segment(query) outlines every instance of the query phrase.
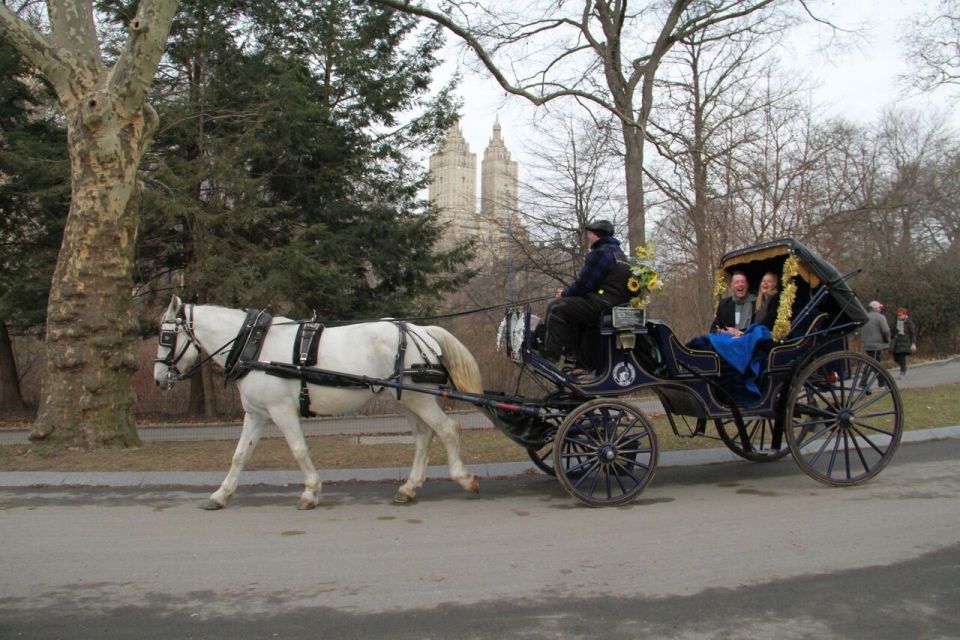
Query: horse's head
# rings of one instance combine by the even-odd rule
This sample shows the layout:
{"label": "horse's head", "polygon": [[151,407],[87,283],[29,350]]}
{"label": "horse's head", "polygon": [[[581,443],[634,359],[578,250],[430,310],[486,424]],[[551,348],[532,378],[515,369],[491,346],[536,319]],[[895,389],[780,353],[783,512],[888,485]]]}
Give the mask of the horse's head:
{"label": "horse's head", "polygon": [[191,369],[200,354],[200,350],[192,331],[192,308],[188,305],[184,305],[178,297],[174,295],[160,322],[159,341],[157,356],[155,359],[154,378],[157,385],[164,389],[169,389],[178,381],[192,373]]}

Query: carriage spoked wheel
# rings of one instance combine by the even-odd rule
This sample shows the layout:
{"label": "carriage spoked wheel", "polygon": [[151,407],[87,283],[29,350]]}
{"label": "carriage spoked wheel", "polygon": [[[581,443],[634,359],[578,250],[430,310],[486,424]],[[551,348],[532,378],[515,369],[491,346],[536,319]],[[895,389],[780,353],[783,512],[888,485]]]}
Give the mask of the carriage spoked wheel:
{"label": "carriage spoked wheel", "polygon": [[769,462],[778,460],[789,454],[791,449],[782,441],[779,448],[773,448],[773,431],[775,424],[774,419],[764,418],[755,418],[743,419],[751,450],[747,451],[743,445],[733,418],[715,419],[716,428],[723,443],[735,454],[747,460],[755,462]]}
{"label": "carriage spoked wheel", "polygon": [[818,481],[835,486],[856,485],[876,475],[888,464],[900,442],[903,426],[903,410],[900,394],[889,372],[872,358],[854,352],[838,352],[819,357],[800,371],[791,388],[785,416],[786,440],[793,457],[802,470]]}
{"label": "carriage spoked wheel", "polygon": [[599,398],[580,405],[563,420],[554,442],[554,468],[561,485],[576,499],[589,506],[613,506],[627,503],[640,494],[653,477],[658,459],[658,449],[656,437],[652,424],[642,411],[627,402],[613,399]]}

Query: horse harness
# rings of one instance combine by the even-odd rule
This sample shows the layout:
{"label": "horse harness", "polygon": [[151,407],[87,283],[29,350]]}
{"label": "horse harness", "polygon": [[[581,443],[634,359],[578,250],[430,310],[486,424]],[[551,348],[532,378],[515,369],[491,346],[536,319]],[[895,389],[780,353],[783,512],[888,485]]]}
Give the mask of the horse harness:
{"label": "horse harness", "polygon": [[264,310],[246,309],[247,314],[224,364],[225,383],[239,379],[245,376],[251,370],[244,364],[258,359],[263,343],[272,321],[272,316]]}
{"label": "horse harness", "polygon": [[[225,382],[239,380],[252,370],[260,370],[270,375],[285,378],[298,378],[301,383],[299,399],[301,417],[312,417],[316,414],[310,410],[310,398],[308,384],[345,388],[368,388],[375,393],[380,393],[385,387],[370,381],[366,377],[317,369],[319,345],[324,329],[322,322],[299,322],[292,352],[292,364],[260,362],[259,355],[274,318],[264,310],[246,309],[247,314],[236,337],[231,341],[232,345],[224,365]],[[443,356],[424,341],[423,337],[412,331],[405,321],[390,320],[398,329],[398,348],[393,372],[388,380],[400,380],[407,375],[413,383],[444,384],[448,383],[448,373],[443,363]],[[196,363],[189,372],[180,373],[175,366],[190,346],[199,347],[193,332],[192,305],[182,305],[175,322],[161,322],[160,345],[170,347],[170,352],[164,359],[157,359],[173,369],[180,378],[190,377],[198,367]],[[403,368],[408,344],[408,336],[419,352],[422,362],[414,364],[408,369]],[[174,354],[178,326],[183,326],[189,339],[180,351]],[[396,387],[398,401],[403,393],[401,387]],[[176,324],[171,330],[162,325],[168,324]],[[226,344],[214,353],[222,352]]]}

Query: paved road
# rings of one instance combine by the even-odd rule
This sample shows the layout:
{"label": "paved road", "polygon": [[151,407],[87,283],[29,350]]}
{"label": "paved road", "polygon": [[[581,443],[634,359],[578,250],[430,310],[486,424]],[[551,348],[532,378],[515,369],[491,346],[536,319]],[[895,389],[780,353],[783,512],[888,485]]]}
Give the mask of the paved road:
{"label": "paved road", "polygon": [[396,639],[545,638],[843,638],[884,639],[960,637],[960,439],[903,445],[893,463],[875,480],[860,487],[834,490],[811,481],[789,460],[763,465],[740,463],[662,469],[640,500],[624,508],[593,509],[577,506],[553,480],[539,476],[487,481],[480,496],[465,494],[449,482],[429,482],[411,507],[391,505],[392,485],[349,483],[326,486],[321,509],[296,512],[290,488],[259,487],[242,490],[227,510],[211,513],[195,508],[207,492],[200,489],[0,488],[0,638],[387,638]]}

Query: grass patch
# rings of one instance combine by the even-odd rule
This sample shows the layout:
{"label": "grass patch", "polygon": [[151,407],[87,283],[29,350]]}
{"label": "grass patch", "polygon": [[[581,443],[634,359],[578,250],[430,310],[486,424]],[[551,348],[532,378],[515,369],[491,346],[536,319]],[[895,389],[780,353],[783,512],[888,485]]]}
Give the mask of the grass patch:
{"label": "grass patch", "polygon": [[[42,444],[0,446],[0,471],[227,471],[236,443],[231,441],[148,443],[139,449],[81,451]],[[361,444],[356,436],[332,435],[307,438],[314,464],[320,469],[406,467],[411,463],[414,445],[406,443]],[[906,430],[960,425],[960,404],[955,400],[960,391],[960,383],[930,388],[901,390],[904,404]],[[463,431],[463,458],[467,464],[527,461],[527,452],[494,429],[484,430],[471,429]],[[247,470],[296,469],[285,441],[271,438],[260,441]],[[680,438],[673,434],[666,419],[661,417],[654,420],[661,451],[718,447],[723,445],[713,438]],[[433,464],[443,464],[446,458],[444,449],[435,439],[429,458]],[[711,436],[715,431],[709,426],[706,433]]]}

